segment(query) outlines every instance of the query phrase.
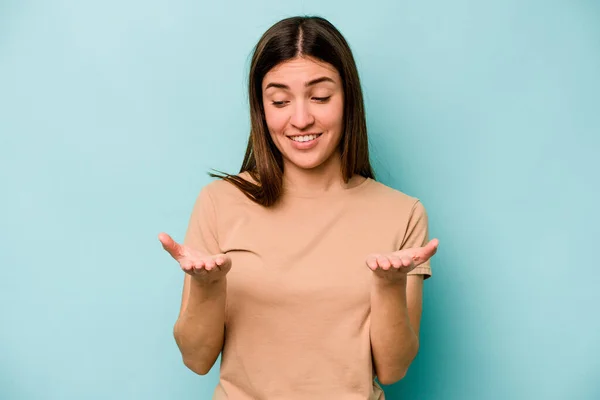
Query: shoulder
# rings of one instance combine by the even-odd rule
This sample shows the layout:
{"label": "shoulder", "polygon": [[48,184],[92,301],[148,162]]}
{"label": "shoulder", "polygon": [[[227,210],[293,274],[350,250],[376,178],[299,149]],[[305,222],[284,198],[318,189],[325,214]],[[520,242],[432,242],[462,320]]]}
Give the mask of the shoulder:
{"label": "shoulder", "polygon": [[[203,187],[202,188],[200,194],[205,197],[210,198],[211,202],[218,203],[236,202],[248,200],[247,198],[241,190],[233,184],[221,178],[216,178]],[[243,172],[234,176],[255,184],[256,182],[248,172]]]}
{"label": "shoulder", "polygon": [[373,180],[369,186],[369,190],[365,191],[365,195],[367,196],[370,203],[380,206],[398,211],[400,210],[411,213],[416,210],[419,211],[424,208],[419,198],[408,194],[400,190],[384,184],[378,181]]}

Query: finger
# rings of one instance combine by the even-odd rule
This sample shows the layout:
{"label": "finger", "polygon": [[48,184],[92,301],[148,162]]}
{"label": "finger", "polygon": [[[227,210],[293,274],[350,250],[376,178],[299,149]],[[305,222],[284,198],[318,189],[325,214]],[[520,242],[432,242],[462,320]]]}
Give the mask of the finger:
{"label": "finger", "polygon": [[158,235],[159,240],[164,248],[174,259],[178,260],[183,257],[183,250],[181,246],[176,242],[167,234],[163,232]]}
{"label": "finger", "polygon": [[192,272],[195,274],[199,274],[206,273],[205,263],[204,260],[200,260],[193,264]]}
{"label": "finger", "polygon": [[194,264],[192,262],[188,261],[185,261],[180,263],[181,268],[184,272],[189,273],[193,273],[194,268]]}
{"label": "finger", "polygon": [[402,256],[404,257],[401,257],[401,262],[403,267],[410,267],[413,265],[413,261],[410,257],[406,256]]}
{"label": "finger", "polygon": [[393,255],[388,256],[389,259],[393,268],[397,269],[401,267],[402,267],[402,261],[399,256]]}
{"label": "finger", "polygon": [[375,255],[371,255],[367,257],[366,262],[368,266],[371,270],[373,270],[377,269],[378,265],[377,260],[378,255],[376,253]]}
{"label": "finger", "polygon": [[385,256],[384,255],[380,255],[377,259],[378,264],[381,268],[388,271],[391,266],[390,260]]}
{"label": "finger", "polygon": [[219,254],[214,257],[215,262],[218,267],[224,266],[230,263],[231,261],[230,257],[228,255],[224,254]]}
{"label": "finger", "polygon": [[204,260],[204,262],[206,271],[210,271],[215,268],[216,268],[217,265],[214,259],[212,258],[208,258]]}

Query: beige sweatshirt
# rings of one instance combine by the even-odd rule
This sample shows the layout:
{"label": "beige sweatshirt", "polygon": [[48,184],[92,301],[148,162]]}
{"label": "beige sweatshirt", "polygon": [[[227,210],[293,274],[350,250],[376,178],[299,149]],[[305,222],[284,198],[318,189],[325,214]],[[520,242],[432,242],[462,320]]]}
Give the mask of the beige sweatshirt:
{"label": "beige sweatshirt", "polygon": [[[421,246],[428,242],[428,227],[426,211],[419,200],[371,179],[350,189],[313,196],[303,195],[299,192],[287,193],[276,207],[267,209],[253,202],[234,186],[222,180],[212,181],[201,190],[193,209],[184,243],[206,254],[228,253],[232,260],[232,267],[227,277],[227,298],[225,340],[221,358],[220,381],[214,393],[213,400],[384,400],[383,390],[375,383],[369,335],[371,271],[364,262],[368,254]],[[410,273],[431,276],[430,263],[425,262]]]}

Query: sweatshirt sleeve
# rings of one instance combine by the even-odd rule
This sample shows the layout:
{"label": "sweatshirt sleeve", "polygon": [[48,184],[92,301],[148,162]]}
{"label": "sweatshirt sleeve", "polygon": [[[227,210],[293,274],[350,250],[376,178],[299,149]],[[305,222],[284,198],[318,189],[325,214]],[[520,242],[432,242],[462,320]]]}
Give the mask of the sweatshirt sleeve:
{"label": "sweatshirt sleeve", "polygon": [[[400,247],[401,249],[425,246],[429,240],[428,227],[428,218],[426,210],[422,203],[418,199],[412,208],[404,238]],[[415,268],[407,275],[424,275],[423,279],[427,279],[432,276],[430,261],[430,259]]]}
{"label": "sweatshirt sleeve", "polygon": [[211,183],[202,188],[195,201],[192,210],[184,240],[184,245],[188,246],[196,250],[205,255],[213,255],[221,253],[218,242],[217,231],[217,220],[216,209],[211,190]]}

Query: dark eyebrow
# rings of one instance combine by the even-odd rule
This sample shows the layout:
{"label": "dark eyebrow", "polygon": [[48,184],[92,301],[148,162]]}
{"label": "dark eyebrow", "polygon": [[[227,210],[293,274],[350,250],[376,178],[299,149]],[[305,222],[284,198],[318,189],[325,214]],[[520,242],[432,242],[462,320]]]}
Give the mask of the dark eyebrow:
{"label": "dark eyebrow", "polygon": [[[322,82],[328,82],[335,83],[335,81],[329,77],[323,76],[324,77],[317,78],[310,81],[305,84],[305,88]],[[291,89],[287,85],[279,83],[274,82],[270,82],[265,88],[265,90],[271,87],[287,90]]]}
{"label": "dark eyebrow", "polygon": [[306,87],[310,86],[323,82],[328,82],[335,83],[335,81],[328,77],[324,76],[310,81],[305,84]]}

